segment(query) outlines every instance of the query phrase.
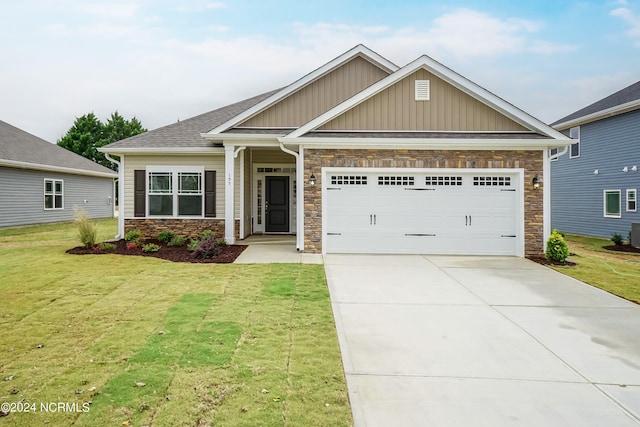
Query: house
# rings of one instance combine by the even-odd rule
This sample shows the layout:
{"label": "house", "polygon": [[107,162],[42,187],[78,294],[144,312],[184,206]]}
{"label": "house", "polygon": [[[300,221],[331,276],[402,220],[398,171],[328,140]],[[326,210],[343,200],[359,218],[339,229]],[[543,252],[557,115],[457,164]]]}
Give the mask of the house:
{"label": "house", "polygon": [[91,218],[106,218],[114,216],[115,192],[114,180],[118,175],[113,171],[65,149],[21,130],[0,120],[0,227],[68,221],[74,220],[74,208],[79,207],[85,209]]}
{"label": "house", "polygon": [[552,124],[554,128],[579,140],[568,148],[568,155],[562,156],[551,162],[552,191],[551,208],[552,227],[570,233],[608,238],[617,233],[627,239],[632,223],[640,223],[640,214],[638,210],[637,192],[640,185],[640,81],[627,87],[563,118]]}
{"label": "house", "polygon": [[542,253],[549,231],[549,148],[569,146],[570,138],[425,55],[401,67],[360,44],[287,86],[177,123],[105,146],[100,151],[120,156],[119,168],[123,205],[120,234],[135,228],[152,237],[165,228],[183,234],[194,234],[203,229],[211,229],[231,243],[257,233],[295,233],[297,250],[315,253],[399,253],[488,254],[522,256]]}

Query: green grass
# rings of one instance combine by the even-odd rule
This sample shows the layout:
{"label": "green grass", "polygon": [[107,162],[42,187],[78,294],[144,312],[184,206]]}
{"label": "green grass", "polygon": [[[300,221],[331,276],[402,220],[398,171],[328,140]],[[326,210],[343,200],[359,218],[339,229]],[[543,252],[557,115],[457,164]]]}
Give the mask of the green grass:
{"label": "green grass", "polygon": [[565,238],[572,254],[569,259],[577,263],[574,267],[553,267],[558,271],[589,284],[636,303],[640,303],[640,254],[619,252],[603,249],[604,246],[612,245],[612,240],[568,234]]}
{"label": "green grass", "polygon": [[[351,413],[324,274],[322,266],[290,264],[236,265],[178,264],[157,259],[111,255],[67,255],[64,250],[80,244],[72,223],[0,230],[0,402],[34,402],[38,405],[49,402],[92,403],[88,412],[14,413],[0,420],[6,426],[55,425],[101,426],[105,425],[204,426],[352,425]],[[116,235],[116,220],[96,221],[99,242]]]}

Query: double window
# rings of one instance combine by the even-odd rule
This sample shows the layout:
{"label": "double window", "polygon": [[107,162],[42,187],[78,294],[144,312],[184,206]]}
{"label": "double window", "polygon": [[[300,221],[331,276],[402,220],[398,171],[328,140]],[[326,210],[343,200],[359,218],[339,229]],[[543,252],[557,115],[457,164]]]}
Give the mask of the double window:
{"label": "double window", "polygon": [[147,181],[148,185],[148,216],[155,216],[174,217],[181,216],[203,216],[204,203],[203,190],[203,168],[184,168],[173,170],[169,168],[147,169],[148,175]]}
{"label": "double window", "polygon": [[63,209],[63,180],[53,179],[44,179],[44,210],[56,210]]}

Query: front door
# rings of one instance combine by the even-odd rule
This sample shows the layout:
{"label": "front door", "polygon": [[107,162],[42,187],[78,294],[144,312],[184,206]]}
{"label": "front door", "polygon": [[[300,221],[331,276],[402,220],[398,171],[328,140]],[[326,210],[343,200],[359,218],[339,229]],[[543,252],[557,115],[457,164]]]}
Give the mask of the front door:
{"label": "front door", "polygon": [[289,176],[265,176],[266,187],[265,198],[265,214],[266,218],[265,229],[266,232],[289,232],[289,214],[290,210],[289,205]]}

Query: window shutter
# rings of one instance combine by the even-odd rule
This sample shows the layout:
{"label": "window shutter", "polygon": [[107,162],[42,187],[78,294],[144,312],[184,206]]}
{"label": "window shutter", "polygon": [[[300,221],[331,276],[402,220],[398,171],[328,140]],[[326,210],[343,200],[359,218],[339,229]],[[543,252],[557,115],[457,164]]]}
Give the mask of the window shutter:
{"label": "window shutter", "polygon": [[205,183],[204,187],[205,197],[205,217],[216,217],[215,186],[216,188],[216,171],[205,171]]}
{"label": "window shutter", "polygon": [[146,211],[146,170],[134,170],[134,217],[145,217]]}

